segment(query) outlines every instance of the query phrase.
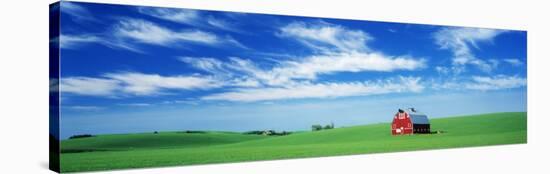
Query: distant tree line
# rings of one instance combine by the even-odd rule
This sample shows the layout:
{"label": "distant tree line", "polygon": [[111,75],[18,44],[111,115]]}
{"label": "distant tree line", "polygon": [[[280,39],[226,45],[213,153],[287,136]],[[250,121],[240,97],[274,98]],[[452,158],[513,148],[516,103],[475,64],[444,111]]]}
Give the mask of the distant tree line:
{"label": "distant tree line", "polygon": [[262,131],[258,130],[253,130],[255,131],[248,131],[243,133],[243,134],[254,135],[258,135],[275,136],[282,136],[291,134],[292,132],[283,131],[281,132],[277,132],[273,130],[266,130]]}
{"label": "distant tree line", "polygon": [[86,138],[89,137],[95,137],[93,135],[89,134],[80,134],[78,135],[74,135],[69,137],[69,139]]}
{"label": "distant tree line", "polygon": [[178,133],[186,133],[190,134],[199,133],[206,133],[206,131],[191,130],[184,130],[186,131],[181,131]]}
{"label": "distant tree line", "polygon": [[326,124],[328,125],[323,126],[319,124],[312,125],[311,127],[312,131],[316,131],[325,130],[332,129],[334,128],[334,124],[332,123],[330,124]]}

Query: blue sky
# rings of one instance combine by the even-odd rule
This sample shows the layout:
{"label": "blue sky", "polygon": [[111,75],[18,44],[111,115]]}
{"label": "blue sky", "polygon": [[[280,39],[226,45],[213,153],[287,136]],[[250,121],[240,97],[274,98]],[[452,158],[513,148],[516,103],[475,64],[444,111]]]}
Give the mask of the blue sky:
{"label": "blue sky", "polygon": [[425,25],[286,16],[165,8],[80,3],[63,1],[61,5],[61,35],[58,39],[61,49],[60,78],[58,82],[61,94],[61,138],[84,133],[101,134],[193,129],[238,131],[272,129],[279,130],[307,130],[313,124],[328,124],[333,121],[337,127],[383,122],[389,122],[393,113],[400,107],[414,107],[434,118],[454,115],[510,111],[526,111],[527,77],[526,31],[521,31]]}

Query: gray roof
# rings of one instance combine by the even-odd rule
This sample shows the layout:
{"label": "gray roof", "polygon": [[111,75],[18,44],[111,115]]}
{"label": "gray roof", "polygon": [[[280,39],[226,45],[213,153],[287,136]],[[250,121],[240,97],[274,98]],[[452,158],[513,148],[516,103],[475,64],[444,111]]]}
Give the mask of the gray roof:
{"label": "gray roof", "polygon": [[409,115],[411,118],[412,123],[415,124],[429,124],[429,121],[426,115],[413,113],[409,113]]}
{"label": "gray roof", "polygon": [[415,124],[430,124],[429,121],[429,120],[426,114],[424,114],[413,108],[409,108],[407,109],[399,109],[401,110],[408,113],[411,118],[412,123]]}

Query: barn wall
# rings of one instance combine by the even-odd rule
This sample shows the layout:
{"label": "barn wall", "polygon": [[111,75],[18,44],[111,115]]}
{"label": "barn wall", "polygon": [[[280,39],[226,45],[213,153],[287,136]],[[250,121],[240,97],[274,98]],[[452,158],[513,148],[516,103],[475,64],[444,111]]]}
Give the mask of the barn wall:
{"label": "barn wall", "polygon": [[408,113],[403,113],[406,114],[401,116],[403,117],[399,117],[399,112],[394,115],[394,117],[391,128],[392,135],[408,134],[412,134],[413,132],[413,127],[412,122],[409,116],[408,117]]}
{"label": "barn wall", "polygon": [[414,124],[413,127],[413,132],[416,133],[429,133],[431,132],[430,127],[430,125],[428,124]]}
{"label": "barn wall", "polygon": [[405,112],[400,115],[400,113],[399,112],[394,115],[394,118],[391,125],[391,131],[392,135],[409,134],[417,133],[422,134],[431,132],[430,125],[431,124],[413,124],[413,123],[410,116],[407,112]]}

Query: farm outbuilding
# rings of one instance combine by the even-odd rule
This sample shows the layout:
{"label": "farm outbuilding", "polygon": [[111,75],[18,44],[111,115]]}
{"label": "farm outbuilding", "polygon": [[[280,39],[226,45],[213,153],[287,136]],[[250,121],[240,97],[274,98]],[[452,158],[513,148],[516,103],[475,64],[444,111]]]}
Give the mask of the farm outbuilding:
{"label": "farm outbuilding", "polygon": [[419,112],[413,108],[407,109],[398,109],[398,112],[394,116],[392,123],[391,128],[392,135],[413,134],[430,133],[430,123],[427,115],[423,114]]}

